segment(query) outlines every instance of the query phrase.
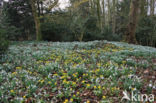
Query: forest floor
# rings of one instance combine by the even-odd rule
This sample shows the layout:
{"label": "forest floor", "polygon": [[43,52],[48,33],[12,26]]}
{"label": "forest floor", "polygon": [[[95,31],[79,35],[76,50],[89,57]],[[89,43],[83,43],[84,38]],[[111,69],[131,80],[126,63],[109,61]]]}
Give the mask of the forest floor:
{"label": "forest floor", "polygon": [[[16,103],[20,102],[33,103],[39,102],[46,103],[95,103],[120,103],[123,96],[123,91],[129,93],[133,92],[141,94],[148,94],[146,95],[154,94],[156,97],[156,49],[154,48],[136,45],[132,45],[125,43],[118,42],[98,41],[93,41],[91,42],[37,42],[14,42],[9,48],[8,53],[4,56],[2,60],[3,62],[0,66],[0,102],[5,103],[9,102]],[[122,103],[128,102],[128,100],[123,100]]]}

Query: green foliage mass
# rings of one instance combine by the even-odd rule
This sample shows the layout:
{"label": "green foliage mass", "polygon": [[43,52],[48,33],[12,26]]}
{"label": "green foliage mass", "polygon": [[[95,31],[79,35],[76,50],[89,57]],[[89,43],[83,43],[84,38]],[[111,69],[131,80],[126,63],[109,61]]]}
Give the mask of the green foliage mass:
{"label": "green foliage mass", "polygon": [[142,17],[139,21],[139,22],[136,33],[136,38],[139,43],[143,45],[148,45],[152,46],[156,45],[156,16],[151,18],[149,17]]}
{"label": "green foliage mass", "polygon": [[3,52],[4,54],[4,51],[6,51],[8,47],[9,43],[7,39],[6,41],[7,35],[6,34],[6,30],[1,27],[1,24],[0,27],[0,56]]}
{"label": "green foliage mass", "polygon": [[[132,92],[132,91],[143,95],[144,91],[142,90],[148,90],[145,92],[151,94],[155,92],[154,83],[155,83],[154,79],[149,78],[155,76],[155,71],[154,73],[156,67],[155,63],[156,55],[156,48],[134,45],[130,45],[126,43],[117,42],[99,41],[92,41],[90,42],[26,42],[17,42],[11,45],[3,64],[0,64],[0,103],[8,103],[12,100],[12,103],[22,103],[27,101],[35,103],[39,102],[48,103],[52,101],[55,103],[62,103],[65,101],[71,101],[67,103],[84,103],[88,100],[90,103],[94,103],[95,100],[101,103],[106,100],[111,102],[109,103],[120,103],[121,101],[122,95],[118,95],[127,90],[128,93]],[[73,49],[77,44],[77,49],[73,51]],[[145,75],[145,71],[151,74],[149,75]]]}
{"label": "green foliage mass", "polygon": [[[110,3],[110,10],[108,10],[108,2],[109,1],[105,0],[105,8],[103,8],[102,4],[98,5],[101,7],[100,12],[95,1],[91,2],[80,3],[75,0],[69,0],[71,4],[69,7],[64,10],[62,9],[56,9],[51,11],[47,11],[47,8],[42,0],[40,2],[36,2],[37,15],[40,19],[42,36],[44,41],[87,41],[100,40],[119,41],[123,41],[126,35],[125,34],[127,30],[128,20],[129,22],[130,4],[131,4],[130,0],[124,0],[122,1],[116,0],[115,6],[114,8],[111,0]],[[4,3],[3,9],[3,13],[5,16],[5,23],[9,24],[6,31],[8,35],[9,40],[35,40],[35,24],[33,18],[31,6],[29,2],[24,0],[13,0],[12,2],[8,2]],[[147,7],[150,8],[150,5],[147,5],[147,2],[140,1],[141,5],[140,10],[140,14],[138,14],[138,24],[136,30],[135,36],[138,44],[152,46],[156,46],[156,20],[155,13],[152,17],[147,11]],[[102,9],[106,9],[104,13]],[[115,7],[115,11],[113,11],[114,9]]]}

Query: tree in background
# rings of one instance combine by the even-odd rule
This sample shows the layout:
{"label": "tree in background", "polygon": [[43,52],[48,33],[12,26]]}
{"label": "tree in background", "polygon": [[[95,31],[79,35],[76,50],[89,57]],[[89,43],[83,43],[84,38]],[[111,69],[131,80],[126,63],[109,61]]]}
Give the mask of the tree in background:
{"label": "tree in background", "polygon": [[105,9],[105,0],[103,0],[102,3],[102,7],[103,19],[102,24],[104,28],[105,25],[105,19],[106,15],[105,12],[106,14]]}
{"label": "tree in background", "polygon": [[101,31],[102,27],[101,14],[101,9],[100,0],[95,1],[97,2],[97,13],[98,21],[98,25]]}
{"label": "tree in background", "polygon": [[[1,59],[1,55],[7,50],[9,43],[7,37],[7,29],[6,29],[4,24],[3,21],[4,17],[3,14],[3,3],[2,2],[4,1],[0,1],[0,59]],[[0,61],[1,63],[1,60]]]}
{"label": "tree in background", "polygon": [[30,6],[28,1],[26,0],[9,0],[8,2],[4,2],[3,11],[4,15],[2,16],[5,16],[3,22],[4,22],[10,26],[7,27],[12,27],[12,30],[11,28],[7,31],[10,31],[9,35],[8,35],[10,40],[32,40],[34,32],[34,23],[33,18],[31,12],[31,6]]}
{"label": "tree in background", "polygon": [[9,0],[3,8],[5,12],[3,12],[6,16],[4,22],[14,29],[6,30],[10,32],[9,39],[12,40],[34,40],[34,39],[38,40],[59,41],[73,41],[77,40],[80,41],[103,40],[120,41],[126,39],[128,43],[133,43],[137,42],[143,45],[148,45],[155,46],[155,30],[156,24],[154,24],[156,20],[155,19],[154,8],[155,0],[141,0],[137,1],[133,0],[70,0],[70,5],[65,9],[60,9],[58,5],[58,0]]}
{"label": "tree in background", "polygon": [[[39,3],[41,2],[41,10],[44,10],[42,8],[43,8],[42,4],[43,6],[43,2],[42,1],[38,0],[30,0],[31,7],[34,20],[35,24],[36,34],[36,40],[38,41],[42,40],[41,27],[40,18],[39,20],[40,12],[40,8]],[[51,4],[50,2],[50,6],[49,4],[47,8],[46,7],[47,12],[50,12],[51,10],[52,9],[56,6],[59,0],[54,0]],[[37,10],[36,3],[38,6],[38,12]]]}
{"label": "tree in background", "polygon": [[147,16],[148,12],[148,0],[140,0],[139,4],[140,2],[140,17],[144,17]]}
{"label": "tree in background", "polygon": [[156,1],[154,0],[150,0],[150,15],[153,16],[154,16],[155,5]]}
{"label": "tree in background", "polygon": [[112,30],[113,34],[115,34],[116,26],[116,5],[117,1],[116,3],[117,0],[113,0],[113,8],[112,21]]}
{"label": "tree in background", "polygon": [[138,25],[136,31],[136,38],[138,43],[142,45],[155,46],[156,48],[156,34],[155,36],[156,32],[156,17],[153,11],[155,7],[153,6],[155,3],[155,1],[151,0],[140,0],[140,15],[138,21]]}
{"label": "tree in background", "polygon": [[31,8],[32,8],[32,12],[35,24],[36,34],[36,40],[38,41],[42,40],[42,36],[41,31],[40,21],[37,13],[36,5],[34,4],[36,4],[36,0],[30,0]]}
{"label": "tree in background", "polygon": [[129,15],[129,21],[126,33],[126,41],[130,43],[136,43],[137,42],[136,39],[135,35],[137,23],[137,21],[139,10],[139,0],[131,0],[130,10]]}
{"label": "tree in background", "polygon": [[76,39],[80,41],[82,41],[84,37],[86,29],[86,26],[85,25],[90,15],[90,12],[92,11],[88,11],[92,9],[89,9],[89,0],[75,1],[77,0],[72,0],[70,1],[71,3],[71,8],[69,9],[72,9],[72,16],[71,14],[72,22],[70,24],[70,29],[73,33],[74,34]]}

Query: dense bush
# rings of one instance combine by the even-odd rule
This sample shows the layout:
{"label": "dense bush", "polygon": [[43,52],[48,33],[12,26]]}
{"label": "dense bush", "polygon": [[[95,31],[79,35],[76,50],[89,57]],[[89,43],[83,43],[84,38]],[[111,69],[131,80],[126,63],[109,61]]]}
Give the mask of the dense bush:
{"label": "dense bush", "polygon": [[111,27],[105,26],[103,29],[103,31],[101,35],[103,36],[103,39],[110,41],[120,41],[121,40],[121,36],[118,34],[113,34],[112,29]]}
{"label": "dense bush", "polygon": [[72,33],[68,30],[70,29],[65,26],[66,25],[58,24],[54,23],[56,22],[48,22],[50,23],[44,22],[46,23],[42,23],[41,28],[42,34],[43,34],[42,38],[43,36],[43,40],[52,41],[71,41],[73,37],[70,35]]}
{"label": "dense bush", "polygon": [[41,19],[42,23],[41,21],[41,29],[43,40],[50,41],[70,41],[74,40],[74,35],[72,34],[73,32],[71,31],[69,26],[71,21],[70,17],[65,13],[62,11],[56,11],[52,14],[54,15],[48,15],[42,18]]}
{"label": "dense bush", "polygon": [[86,28],[84,36],[84,39],[82,40],[87,41],[97,40],[101,38],[103,36],[101,36],[99,28],[97,26],[97,18],[93,16],[91,16],[87,21],[85,24]]}
{"label": "dense bush", "polygon": [[81,40],[85,41],[100,40],[118,41],[122,40],[121,39],[121,36],[117,34],[113,34],[112,32],[112,28],[110,27],[105,26],[100,32],[100,30],[97,26],[97,18],[95,17],[91,17],[87,19],[86,18],[83,22],[83,19],[80,19],[82,22],[79,21],[79,19],[74,21],[69,24],[63,22],[55,21],[44,21],[46,22],[42,23],[41,28],[43,40],[52,41],[78,41],[81,34],[83,31],[83,39]]}
{"label": "dense bush", "polygon": [[136,38],[139,44],[144,45],[156,46],[156,17],[151,18],[149,17],[144,17],[140,19],[139,22],[136,32]]}
{"label": "dense bush", "polygon": [[35,30],[33,17],[31,13],[31,11],[30,4],[28,4],[29,0],[14,0],[11,2],[5,2],[5,4],[3,6],[3,24],[4,22],[6,26],[7,24],[6,30],[7,28],[8,39],[13,41],[20,40],[29,40],[35,36],[35,32],[34,32]]}
{"label": "dense bush", "polygon": [[[8,40],[6,40],[7,36],[6,34],[6,30],[4,29],[0,26],[0,55],[6,51],[8,47],[8,43],[9,45]],[[0,58],[1,58],[1,57],[0,56]]]}

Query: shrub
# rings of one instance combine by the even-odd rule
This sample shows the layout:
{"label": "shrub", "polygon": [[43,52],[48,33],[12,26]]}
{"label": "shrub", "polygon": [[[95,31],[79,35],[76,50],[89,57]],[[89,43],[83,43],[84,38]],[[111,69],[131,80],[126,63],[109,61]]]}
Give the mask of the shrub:
{"label": "shrub", "polygon": [[136,32],[136,38],[139,44],[143,45],[154,46],[156,45],[156,34],[155,36],[156,32],[156,17],[151,18],[149,17],[142,17],[139,21],[139,22]]}
{"label": "shrub", "polygon": [[[6,51],[8,47],[9,43],[8,44],[8,40],[6,40],[7,36],[6,34],[6,30],[4,29],[0,26],[0,55]],[[1,57],[0,56],[0,58],[1,58]]]}
{"label": "shrub", "polygon": [[41,29],[43,36],[43,40],[52,41],[71,41],[72,37],[71,32],[68,31],[70,31],[67,27],[66,25],[62,24],[58,24],[54,22],[48,22],[50,23],[44,22],[46,23],[42,23],[41,28]]}
{"label": "shrub", "polygon": [[121,39],[121,35],[117,34],[113,34],[112,29],[111,27],[105,26],[103,29],[102,33],[101,34],[101,35],[104,40],[113,41],[120,41]]}

